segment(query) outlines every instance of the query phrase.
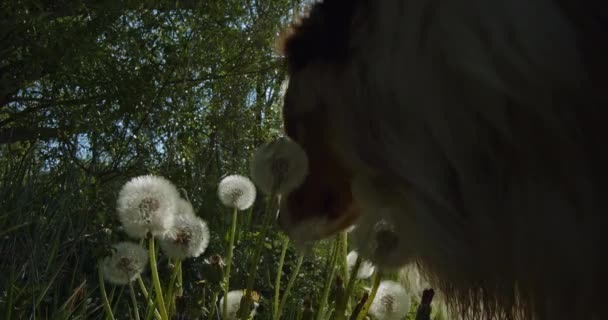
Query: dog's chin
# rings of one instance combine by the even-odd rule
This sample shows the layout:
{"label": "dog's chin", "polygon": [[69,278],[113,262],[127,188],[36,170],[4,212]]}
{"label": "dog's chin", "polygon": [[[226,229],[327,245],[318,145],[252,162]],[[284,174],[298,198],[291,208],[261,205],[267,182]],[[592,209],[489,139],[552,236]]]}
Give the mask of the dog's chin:
{"label": "dog's chin", "polygon": [[359,211],[355,203],[349,205],[346,210],[336,216],[332,216],[320,213],[312,213],[304,218],[297,219],[290,212],[286,205],[282,202],[279,217],[279,224],[288,235],[297,247],[303,248],[317,241],[325,239],[347,229],[355,224],[359,217]]}

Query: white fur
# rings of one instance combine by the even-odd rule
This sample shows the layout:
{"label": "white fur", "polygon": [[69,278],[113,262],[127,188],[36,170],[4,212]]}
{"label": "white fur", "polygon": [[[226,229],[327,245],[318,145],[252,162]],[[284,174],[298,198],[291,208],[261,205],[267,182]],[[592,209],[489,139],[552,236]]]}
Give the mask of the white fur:
{"label": "white fur", "polygon": [[[371,1],[373,10],[358,12],[367,19],[353,28],[353,59],[347,67],[324,64],[312,65],[293,77],[286,98],[298,112],[306,112],[323,103],[330,112],[333,148],[357,176],[352,192],[363,210],[363,221],[377,221],[383,217],[393,222],[410,248],[401,250],[387,260],[369,253],[376,260],[390,265],[418,261],[435,280],[433,284],[450,290],[455,296],[445,298],[470,308],[462,314],[466,317],[532,317],[536,319],[599,318],[599,306],[589,305],[590,297],[601,293],[597,280],[601,261],[606,257],[604,239],[600,232],[605,224],[604,205],[594,201],[605,197],[601,187],[592,185],[577,124],[568,113],[576,109],[565,98],[585,96],[580,87],[587,80],[572,27],[551,0],[416,0]],[[355,232],[370,236],[372,230],[358,227]],[[368,227],[374,223],[357,223]]]}

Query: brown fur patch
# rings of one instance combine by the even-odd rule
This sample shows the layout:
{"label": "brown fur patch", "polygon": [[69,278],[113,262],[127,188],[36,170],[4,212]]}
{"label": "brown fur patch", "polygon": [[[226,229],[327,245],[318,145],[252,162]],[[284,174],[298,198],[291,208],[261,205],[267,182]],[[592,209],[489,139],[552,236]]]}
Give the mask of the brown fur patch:
{"label": "brown fur patch", "polygon": [[343,165],[331,149],[327,140],[327,129],[325,108],[316,108],[315,112],[300,116],[287,116],[284,121],[287,135],[300,144],[307,154],[309,162],[309,174],[302,185],[287,196],[287,206],[291,223],[297,224],[311,218],[327,218],[326,230],[319,230],[321,234],[329,235],[347,227],[353,223],[358,214],[357,210],[353,206],[353,200],[350,188],[352,178],[350,173]]}
{"label": "brown fur patch", "polygon": [[[602,234],[584,234],[585,227],[592,233],[597,229],[590,221],[597,221],[598,226],[606,226],[604,197],[608,172],[608,148],[604,148],[607,92],[608,16],[607,5],[600,1],[554,0],[560,5],[567,22],[575,26],[576,42],[584,59],[589,79],[578,87],[567,81],[572,92],[551,92],[552,101],[535,109],[523,104],[505,107],[508,127],[515,133],[503,137],[516,140],[514,149],[501,144],[474,145],[481,154],[491,153],[492,157],[478,156],[479,162],[465,163],[484,178],[490,188],[503,185],[504,190],[493,195],[507,204],[509,209],[498,207],[484,214],[472,209],[456,219],[438,206],[429,211],[427,218],[437,218],[442,229],[421,225],[422,231],[428,233],[412,244],[419,246],[450,231],[467,246],[453,260],[434,254],[440,243],[435,243],[417,258],[423,272],[457,314],[464,319],[553,319],[599,317],[603,296],[601,292],[608,282],[604,249],[607,237]],[[313,163],[309,178],[294,194],[287,197],[294,224],[316,215],[335,217],[349,210],[353,195],[346,193],[352,176],[358,173],[345,170],[350,159],[339,159],[327,142],[332,119],[324,111],[326,107],[315,103],[314,111],[307,115],[297,114],[295,108],[303,106],[285,105],[284,118],[287,134],[302,145]],[[363,1],[329,0],[314,5],[309,15],[285,34],[283,48],[292,77],[297,79],[310,64],[348,65],[353,50],[351,39],[353,23],[360,17],[355,13]],[[395,93],[397,107],[407,108],[404,97],[398,95],[401,78],[379,77],[382,84],[398,83],[385,92]],[[541,124],[546,119],[562,121],[558,133],[571,132],[576,141],[567,140]],[[359,118],[372,118],[371,106],[376,101],[372,100],[362,108],[343,107],[343,114],[359,112]],[[449,86],[459,88],[465,78],[459,68],[455,73],[443,73]],[[402,159],[392,154],[382,154],[371,142],[361,149],[380,159]],[[454,104],[443,106],[442,111],[456,111],[464,106],[486,110],[488,105],[476,105],[473,99],[465,105]],[[462,185],[455,183],[445,188],[447,196],[461,197]],[[485,168],[486,163],[502,164],[511,173],[492,179],[486,179],[501,170],[500,166]],[[462,113],[462,120],[447,119],[446,123],[464,132],[457,122],[470,120],[472,113]],[[339,195],[330,207],[323,190],[328,186]],[[584,204],[588,211],[553,207],[552,202],[575,206]],[[391,123],[390,114],[376,113],[375,123]],[[395,59],[382,61],[391,67],[398,68],[405,49]],[[486,121],[471,122],[486,138],[491,130],[482,127]],[[437,175],[442,183],[434,192],[451,180],[437,168]],[[558,241],[565,237],[575,238],[577,249]],[[535,21],[541,28],[554,22],[540,17]],[[460,50],[455,46],[443,48],[447,56]],[[476,81],[470,92],[488,89]],[[462,232],[455,222],[466,224],[471,232]],[[543,92],[525,92],[534,98],[543,98]],[[472,225],[471,218],[485,219],[484,224]],[[530,186],[521,183],[529,181],[552,183]],[[421,130],[401,131],[395,133],[426,134]],[[389,26],[396,29],[404,20],[394,20]],[[487,231],[484,226],[500,231],[503,237]],[[328,95],[343,93],[330,86]],[[394,34],[386,29],[383,34],[371,33],[377,37]],[[433,83],[430,92],[437,93],[438,83]],[[311,88],[292,89],[310,94]],[[368,135],[364,126],[352,126]],[[381,46],[396,45],[388,39]],[[305,77],[311,87],[316,79]],[[406,118],[395,118],[400,123],[407,124]],[[553,201],[541,196],[557,195]],[[371,60],[367,62],[375,68],[377,60]],[[377,2],[369,2],[369,6],[382,6]],[[593,189],[585,189],[587,182],[593,185]],[[357,88],[346,87],[347,94]],[[472,10],[480,9],[471,1]],[[370,11],[360,11],[364,18]],[[534,181],[529,175],[541,176]],[[586,273],[579,272],[584,265]],[[579,239],[572,235],[580,232]],[[539,73],[526,76],[543,76]],[[471,19],[463,14],[461,19]]]}
{"label": "brown fur patch", "polygon": [[348,57],[350,42],[350,29],[355,10],[360,0],[326,0],[314,5],[311,9],[309,15],[296,24],[282,35],[282,51],[287,60],[290,71],[294,72],[313,62],[329,62],[338,63],[346,61]]}

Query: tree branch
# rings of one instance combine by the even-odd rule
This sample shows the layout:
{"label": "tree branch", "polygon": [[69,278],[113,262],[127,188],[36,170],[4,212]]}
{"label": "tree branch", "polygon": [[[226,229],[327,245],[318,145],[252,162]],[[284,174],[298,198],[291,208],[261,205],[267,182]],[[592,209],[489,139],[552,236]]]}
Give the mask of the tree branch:
{"label": "tree branch", "polygon": [[62,134],[61,130],[57,128],[45,128],[41,127],[35,128],[30,128],[19,127],[15,128],[9,128],[0,130],[0,145],[5,144],[9,144],[22,141],[44,140],[45,141],[57,138],[59,138]]}

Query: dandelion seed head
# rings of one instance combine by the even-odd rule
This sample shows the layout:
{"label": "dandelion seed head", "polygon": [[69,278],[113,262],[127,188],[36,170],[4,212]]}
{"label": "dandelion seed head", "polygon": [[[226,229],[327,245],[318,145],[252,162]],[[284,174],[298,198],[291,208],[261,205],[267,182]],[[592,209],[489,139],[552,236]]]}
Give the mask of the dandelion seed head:
{"label": "dandelion seed head", "polygon": [[256,184],[264,193],[269,194],[274,192],[280,194],[288,194],[302,184],[308,173],[308,158],[301,146],[292,140],[286,137],[282,137],[259,147],[254,154],[251,164],[251,175]]}
{"label": "dandelion seed head", "polygon": [[412,261],[414,254],[414,249],[409,240],[407,231],[401,230],[398,233],[395,229],[395,224],[390,216],[384,216],[380,215],[374,219],[369,216],[362,216],[360,225],[353,231],[352,235],[353,243],[358,252],[376,266],[385,269],[395,270],[400,269],[403,265]]}
{"label": "dandelion seed head", "polygon": [[177,203],[176,216],[187,215],[195,216],[194,210],[192,204],[188,201],[184,199],[180,198],[177,201]]}
{"label": "dandelion seed head", "polygon": [[353,230],[350,236],[356,249],[360,255],[368,259],[376,266],[384,270],[389,269],[397,271],[409,263],[413,262],[415,257],[419,254],[416,250],[419,246],[414,245],[414,240],[420,237],[420,230],[415,227],[416,223],[411,220],[416,215],[403,214],[403,193],[394,191],[394,186],[381,179],[359,175],[354,177],[351,186],[351,191],[360,211],[357,227]]}
{"label": "dandelion seed head", "polygon": [[231,175],[222,179],[218,186],[218,195],[221,201],[225,206],[238,209],[239,210],[245,210],[252,206],[256,197],[256,188],[249,178],[239,175]]}
{"label": "dandelion seed head", "polygon": [[[177,215],[175,219],[174,225],[171,230],[160,239],[160,245],[162,250],[169,258],[181,260],[188,258],[200,256],[208,247],[210,236],[207,224],[201,219],[197,217],[192,213],[183,213]],[[184,199],[180,201],[186,202]]]}
{"label": "dandelion seed head", "polygon": [[[375,268],[372,263],[364,259],[361,263],[356,276],[359,279],[367,279],[373,275]],[[357,259],[359,255],[354,249],[347,256],[347,265],[350,274],[355,265]]]}
{"label": "dandelion seed head", "polygon": [[165,178],[151,175],[137,177],[132,179],[123,186],[119,193],[117,203],[117,211],[125,232],[130,236],[136,238],[145,238],[149,232],[155,236],[162,236],[172,227],[179,197],[179,193],[173,184]]}
{"label": "dandelion seed head", "polygon": [[99,266],[102,270],[104,277],[108,282],[119,285],[127,284],[137,278],[143,271],[148,262],[148,252],[143,248],[137,244],[130,242],[121,242],[113,246],[114,250],[112,255],[104,258]]}
{"label": "dandelion seed head", "polygon": [[398,282],[387,280],[381,282],[376,295],[370,307],[369,312],[374,317],[379,320],[396,320],[403,319],[406,315],[409,309],[410,299],[406,291]]}
{"label": "dandelion seed head", "polygon": [[[237,314],[244,292],[243,290],[234,290],[228,292],[226,296],[221,298],[219,305],[223,307],[224,298],[227,297],[227,314],[221,319],[232,320],[237,320]],[[250,314],[251,317],[255,316],[257,308],[259,305],[259,303],[254,301],[253,304],[253,309]]]}

